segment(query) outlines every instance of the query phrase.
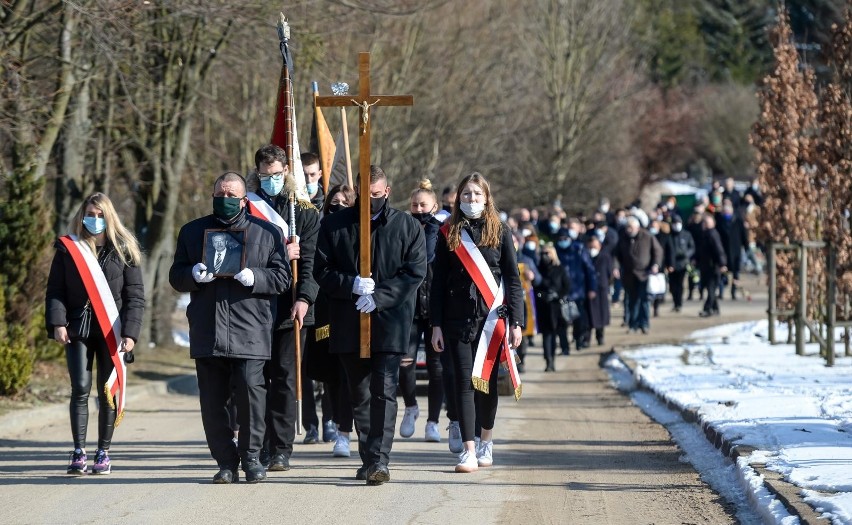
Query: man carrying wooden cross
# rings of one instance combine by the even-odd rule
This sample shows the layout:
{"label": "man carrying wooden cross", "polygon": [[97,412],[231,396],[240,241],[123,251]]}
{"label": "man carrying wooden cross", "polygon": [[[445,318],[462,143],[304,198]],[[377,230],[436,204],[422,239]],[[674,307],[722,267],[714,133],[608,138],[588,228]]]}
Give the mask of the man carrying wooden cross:
{"label": "man carrying wooden cross", "polygon": [[[359,453],[362,462],[355,479],[366,480],[368,485],[378,485],[389,480],[389,457],[395,431],[397,410],[396,393],[401,359],[408,347],[417,290],[427,272],[425,238],[419,223],[410,215],[389,206],[390,183],[380,166],[371,166],[369,172],[369,202],[359,199],[354,207],[345,209],[328,216],[322,221],[317,242],[314,276],[320,287],[329,297],[330,309],[333,313],[330,329],[330,352],[338,353],[347,375],[356,428],[359,434]],[[362,206],[369,208],[370,220],[369,246],[371,251],[372,272],[370,277],[359,277],[360,235],[359,214]],[[366,359],[360,357],[360,314],[370,314],[371,321],[369,355]],[[362,175],[360,184],[366,184]]]}

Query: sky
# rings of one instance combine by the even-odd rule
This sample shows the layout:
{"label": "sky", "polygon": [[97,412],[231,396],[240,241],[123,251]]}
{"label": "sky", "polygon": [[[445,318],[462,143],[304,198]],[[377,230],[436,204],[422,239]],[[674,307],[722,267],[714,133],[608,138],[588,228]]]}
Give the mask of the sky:
{"label": "sky", "polygon": [[[690,454],[672,429],[684,420],[664,413],[642,396],[650,396],[666,410],[665,403],[697,411],[700,422],[687,424],[700,431],[699,423],[708,422],[730,442],[754,447],[756,451],[736,464],[734,478],[718,480],[715,485],[706,479],[722,495],[740,507],[736,497],[728,494],[733,479],[748,492],[748,505],[767,522],[789,524],[798,523],[763,486],[759,474],[749,464],[764,463],[767,469],[781,473],[786,480],[804,489],[805,500],[835,524],[852,524],[852,357],[838,356],[834,367],[826,367],[816,345],[808,345],[806,356],[797,356],[792,345],[769,345],[766,338],[768,324],[766,320],[723,325],[693,333],[689,338],[694,344],[651,346],[623,351],[620,355],[629,360],[633,373],[619,360],[611,359],[608,364],[613,381],[622,389],[634,389],[638,383],[646,390],[634,390],[633,400],[652,417],[667,427],[703,478],[715,476],[720,466],[706,466],[708,451],[699,449]],[[786,324],[778,324],[778,340],[786,340]],[[741,521],[750,522],[749,514],[744,509]],[[723,459],[721,452],[711,447],[712,453]]]}

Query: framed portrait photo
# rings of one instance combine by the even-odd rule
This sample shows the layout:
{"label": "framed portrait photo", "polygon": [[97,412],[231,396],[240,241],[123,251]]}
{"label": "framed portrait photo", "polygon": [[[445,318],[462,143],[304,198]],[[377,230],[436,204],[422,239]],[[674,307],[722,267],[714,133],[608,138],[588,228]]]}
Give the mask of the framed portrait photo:
{"label": "framed portrait photo", "polygon": [[242,229],[206,229],[205,231],[202,257],[208,271],[217,277],[231,277],[240,272],[245,266],[245,239],[246,231]]}

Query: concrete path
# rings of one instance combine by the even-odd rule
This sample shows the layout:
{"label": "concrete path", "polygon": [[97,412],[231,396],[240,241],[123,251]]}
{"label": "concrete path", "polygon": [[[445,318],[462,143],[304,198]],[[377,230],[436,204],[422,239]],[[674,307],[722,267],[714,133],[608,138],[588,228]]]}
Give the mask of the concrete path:
{"label": "concrete path", "polygon": [[[264,484],[220,486],[209,482],[216,469],[204,442],[196,397],[149,389],[149,394],[131,400],[125,420],[117,430],[111,452],[114,468],[112,475],[75,477],[64,475],[70,445],[66,411],[44,410],[44,417],[23,418],[12,414],[0,418],[0,523],[217,523],[230,522],[279,523],[458,523],[528,523],[615,524],[736,523],[732,510],[701,480],[689,464],[680,462],[680,453],[666,431],[610,386],[606,373],[597,366],[600,354],[614,345],[678,339],[693,330],[719,323],[761,318],[765,309],[765,295],[761,294],[754,301],[722,302],[723,316],[706,320],[697,318],[698,304],[693,301],[679,314],[670,313],[670,304],[663,305],[649,335],[627,335],[617,322],[608,330],[606,347],[589,349],[557,360],[557,372],[545,374],[540,345],[530,349],[523,398],[519,403],[502,396],[495,433],[494,467],[465,475],[452,473],[456,460],[445,443],[423,443],[426,401],[423,397],[415,438],[395,440],[390,483],[372,488],[354,480],[357,458],[332,458],[330,444],[296,445],[290,472],[272,473]],[[91,417],[90,440],[94,442],[96,416]]]}

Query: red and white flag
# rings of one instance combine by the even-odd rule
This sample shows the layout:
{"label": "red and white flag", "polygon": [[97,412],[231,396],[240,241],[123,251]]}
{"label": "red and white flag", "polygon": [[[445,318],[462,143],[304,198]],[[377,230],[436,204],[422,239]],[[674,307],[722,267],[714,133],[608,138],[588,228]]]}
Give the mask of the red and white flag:
{"label": "red and white flag", "polygon": [[261,218],[278,226],[282,229],[285,239],[289,239],[289,228],[285,219],[264,199],[259,195],[253,192],[247,192],[249,213],[256,217]]}
{"label": "red and white flag", "polygon": [[105,385],[106,397],[111,407],[116,409],[115,427],[118,426],[124,415],[126,396],[126,366],[121,352],[123,343],[121,335],[121,323],[117,306],[103,271],[89,245],[72,235],[59,238],[70,254],[80,275],[91,304],[95,318],[104,336],[114,367]]}

